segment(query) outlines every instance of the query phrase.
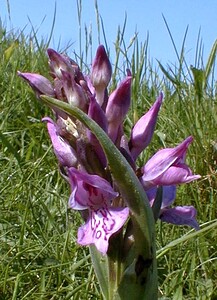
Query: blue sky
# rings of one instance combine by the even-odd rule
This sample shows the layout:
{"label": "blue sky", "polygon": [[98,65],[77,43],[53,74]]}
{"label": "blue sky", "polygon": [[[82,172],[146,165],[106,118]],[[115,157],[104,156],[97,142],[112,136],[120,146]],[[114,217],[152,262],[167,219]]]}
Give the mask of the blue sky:
{"label": "blue sky", "polygon": [[[180,50],[185,32],[188,25],[188,32],[185,45],[186,59],[189,64],[194,64],[196,45],[199,31],[201,28],[201,36],[204,46],[204,60],[206,61],[208,55],[214,42],[217,38],[217,0],[184,0],[180,1],[172,0],[156,0],[152,1],[138,0],[98,0],[99,12],[103,19],[108,44],[111,49],[114,49],[113,43],[115,42],[117,31],[119,25],[123,26],[125,15],[127,13],[127,23],[125,39],[127,45],[137,30],[140,42],[144,41],[149,33],[149,57],[154,60],[160,60],[164,65],[168,63],[175,63],[177,59],[165,24],[162,15],[164,15],[166,19],[178,49]],[[6,0],[0,0],[0,15],[2,22],[9,29],[21,30],[25,28],[25,33],[31,32],[31,27],[30,20],[35,29],[39,29],[37,35],[40,40],[41,35],[45,38],[49,36],[51,29],[54,14],[55,2],[57,10],[53,37],[51,45],[54,48],[64,49],[69,42],[73,43],[71,47],[72,52],[79,50],[79,30],[76,0],[9,0],[10,4],[10,12],[11,20],[9,20]],[[95,0],[82,0],[82,34],[84,37],[84,23],[88,28],[92,27],[93,37],[93,45],[97,46],[98,42],[96,16],[94,4]]]}

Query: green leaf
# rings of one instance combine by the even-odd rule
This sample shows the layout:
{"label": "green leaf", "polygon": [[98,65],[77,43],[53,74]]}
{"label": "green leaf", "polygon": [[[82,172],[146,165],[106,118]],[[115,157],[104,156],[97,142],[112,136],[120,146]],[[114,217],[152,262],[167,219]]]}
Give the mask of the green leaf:
{"label": "green leaf", "polygon": [[89,249],[90,249],[91,258],[98,281],[101,288],[101,291],[103,295],[104,299],[109,299],[109,281],[108,262],[108,257],[106,256],[102,256],[98,250],[96,249],[95,245],[90,245]]}
{"label": "green leaf", "polygon": [[207,226],[204,228],[200,229],[200,230],[195,232],[195,231],[189,234],[182,236],[182,237],[175,240],[174,240],[168,244],[164,247],[158,250],[157,253],[157,258],[159,258],[164,255],[172,248],[180,244],[182,244],[187,241],[193,238],[198,237],[202,235],[203,236],[211,230],[212,230],[216,227],[217,229],[217,220],[213,220],[213,222],[212,224]]}
{"label": "green leaf", "polygon": [[203,94],[204,82],[204,75],[205,75],[203,70],[202,69],[198,69],[192,66],[191,65],[191,70],[193,74],[194,80],[194,85],[196,93],[196,94],[198,97],[198,99],[201,99]]}
{"label": "green leaf", "polygon": [[158,63],[161,70],[164,74],[174,85],[178,86],[180,83],[175,77],[171,76],[160,62],[160,61],[157,60]]}
{"label": "green leaf", "polygon": [[207,87],[209,76],[212,69],[215,63],[215,61],[217,50],[217,39],[214,43],[209,56],[208,59],[205,69],[205,76],[204,74],[205,80],[205,88]]}

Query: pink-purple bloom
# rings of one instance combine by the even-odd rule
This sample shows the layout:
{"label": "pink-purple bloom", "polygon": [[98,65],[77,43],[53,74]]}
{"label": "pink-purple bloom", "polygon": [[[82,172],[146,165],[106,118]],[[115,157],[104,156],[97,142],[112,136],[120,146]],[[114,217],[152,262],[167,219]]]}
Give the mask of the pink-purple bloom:
{"label": "pink-purple bloom", "polygon": [[114,191],[109,182],[97,175],[91,175],[73,168],[69,168],[68,173],[72,191],[69,200],[69,207],[70,207],[76,210],[83,210],[87,209],[89,213],[85,224],[80,227],[78,231],[78,238],[77,240],[79,244],[84,245],[94,244],[101,253],[105,254],[108,249],[110,236],[118,231],[123,225],[127,219],[129,214],[129,209],[126,207],[112,207],[112,200],[118,196],[118,193]]}
{"label": "pink-purple bloom", "polygon": [[[104,131],[130,164],[137,175],[152,207],[156,195],[157,187],[162,186],[163,192],[162,205],[157,206],[157,216],[162,220],[173,224],[193,226],[195,230],[199,228],[196,219],[196,209],[191,206],[178,206],[170,207],[174,204],[177,184],[188,183],[201,177],[198,175],[194,175],[185,160],[187,150],[193,139],[191,135],[176,147],[162,149],[156,152],[140,169],[137,165],[137,159],[141,152],[145,150],[152,140],[160,108],[163,102],[163,96],[161,92],[153,105],[133,126],[129,137],[125,134],[124,121],[130,107],[131,95],[131,84],[133,76],[130,70],[126,70],[126,75],[118,86],[109,95],[108,88],[112,73],[111,64],[104,47],[100,44],[93,62],[90,74],[83,74],[78,65],[66,55],[59,53],[52,49],[47,50],[52,81],[38,74],[24,73],[18,72],[19,76],[26,80],[33,89],[38,97],[44,95],[56,98],[80,109],[99,125]],[[42,119],[47,122],[47,128],[53,147],[54,152],[59,162],[61,173],[70,184],[71,190],[69,201],[69,208],[81,211],[84,223],[78,230],[78,244],[83,245],[95,244],[96,248],[103,254],[107,253],[111,239],[125,224],[131,215],[124,198],[113,179],[104,151],[95,135],[79,121],[58,109],[54,109],[54,121],[48,117]]]}

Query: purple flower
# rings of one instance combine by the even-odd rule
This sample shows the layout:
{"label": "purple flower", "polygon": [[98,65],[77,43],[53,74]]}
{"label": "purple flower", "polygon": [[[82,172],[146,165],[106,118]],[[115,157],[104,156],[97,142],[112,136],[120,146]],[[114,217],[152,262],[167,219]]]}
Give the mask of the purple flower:
{"label": "purple flower", "polygon": [[82,245],[86,245],[95,244],[96,248],[102,253],[105,254],[108,249],[110,236],[115,233],[123,226],[129,215],[129,209],[121,207],[112,207],[112,200],[118,196],[118,193],[114,191],[109,182],[97,175],[91,175],[73,168],[69,168],[68,174],[72,192],[69,201],[69,207],[70,207],[76,210],[89,210],[89,215],[85,224],[80,227],[78,231],[78,237],[77,242]]}
{"label": "purple flower", "polygon": [[141,182],[146,190],[152,186],[161,185],[172,185],[176,184],[187,183],[200,178],[200,175],[192,175],[192,171],[190,169],[185,163],[185,158],[188,147],[191,142],[194,139],[190,136],[184,140],[181,144],[174,148],[167,148],[160,150],[148,160],[148,161],[142,169],[142,173]]}
{"label": "purple flower", "polygon": [[[199,226],[196,220],[196,213],[197,215],[196,209],[192,206],[177,206],[172,208],[170,207],[173,203],[175,199],[176,195],[176,186],[172,185],[173,186],[163,186],[163,195],[161,208],[159,216],[160,219],[165,222],[177,225],[187,225],[199,230]],[[156,195],[157,189],[158,188],[154,187],[147,191],[146,192],[148,198],[150,202],[151,207],[152,206]]]}
{"label": "purple flower", "polygon": [[60,128],[58,126],[53,120],[48,117],[46,117],[41,120],[43,121],[47,121],[47,127],[53,147],[54,152],[61,166],[65,166],[69,167],[76,166],[77,164],[77,156],[75,151],[74,150],[64,138],[60,136],[59,132]]}
{"label": "purple flower", "polygon": [[161,93],[157,99],[154,104],[147,113],[140,118],[134,126],[131,133],[131,137],[129,143],[131,154],[134,160],[136,160],[136,159],[141,152],[148,146],[152,138],[156,124],[158,113],[163,100],[163,94]]}
{"label": "purple flower", "polygon": [[26,80],[35,92],[38,97],[43,94],[48,96],[55,97],[55,94],[54,89],[51,83],[48,79],[41,75],[32,73],[22,73],[18,71],[18,76],[19,76]]}
{"label": "purple flower", "polygon": [[[159,150],[150,158],[142,168],[136,167],[136,159],[140,154],[150,143],[155,129],[158,115],[163,99],[162,92],[147,113],[142,116],[132,129],[129,141],[125,136],[124,121],[130,107],[132,74],[130,70],[126,70],[127,76],[109,96],[107,88],[112,76],[112,68],[104,47],[100,44],[93,62],[90,74],[83,74],[76,62],[71,59],[66,55],[58,53],[52,49],[47,50],[49,59],[50,73],[53,79],[52,84],[46,77],[36,74],[18,72],[19,76],[26,80],[39,97],[44,94],[79,108],[102,128],[129,163],[142,184],[150,202],[155,220],[159,217],[163,221],[180,225],[189,225],[197,229],[199,228],[195,218],[197,213],[193,206],[183,206],[171,207],[175,198],[177,184],[186,183],[199,178],[199,175],[194,175],[185,161],[186,152],[193,138],[189,137],[176,147]],[[113,177],[107,164],[107,159],[102,147],[95,135],[80,121],[60,109],[53,107],[52,110],[55,116],[55,121],[47,117],[42,120],[47,122],[47,127],[53,147],[54,152],[59,162],[60,171],[71,187],[71,194],[69,200],[69,207],[75,210],[80,210],[84,223],[78,230],[78,236],[77,240],[80,245],[87,245],[94,244],[101,253],[105,254],[108,250],[110,237],[122,228],[129,216],[129,207],[123,207],[125,200],[113,187],[118,188],[118,184],[113,181]],[[158,191],[155,203],[157,186],[163,186]]]}

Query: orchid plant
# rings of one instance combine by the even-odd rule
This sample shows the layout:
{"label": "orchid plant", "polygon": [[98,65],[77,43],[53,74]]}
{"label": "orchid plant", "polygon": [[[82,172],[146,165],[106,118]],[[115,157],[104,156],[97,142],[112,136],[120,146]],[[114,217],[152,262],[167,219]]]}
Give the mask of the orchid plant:
{"label": "orchid plant", "polygon": [[77,241],[81,246],[89,246],[93,264],[101,289],[103,299],[157,299],[158,294],[157,277],[155,223],[158,219],[165,222],[180,225],[188,225],[198,230],[199,226],[196,220],[196,209],[192,206],[172,206],[175,199],[177,185],[190,182],[199,178],[199,175],[194,175],[185,161],[186,153],[193,139],[191,135],[174,148],[167,148],[157,151],[141,168],[137,164],[137,159],[150,143],[154,132],[159,111],[163,102],[163,96],[161,92],[153,105],[134,125],[129,136],[125,136],[124,121],[130,107],[132,76],[130,70],[126,70],[126,76],[116,89],[109,94],[108,87],[112,74],[112,67],[104,47],[100,45],[97,50],[89,75],[83,74],[76,62],[65,55],[58,53],[52,49],[47,50],[52,81],[38,74],[18,72],[18,75],[28,82],[35,92],[37,97],[52,108],[54,118],[45,117],[41,120],[46,123],[48,131],[58,163],[60,173],[69,184],[71,191],[68,204],[71,209],[80,211],[84,223],[78,228]]}

